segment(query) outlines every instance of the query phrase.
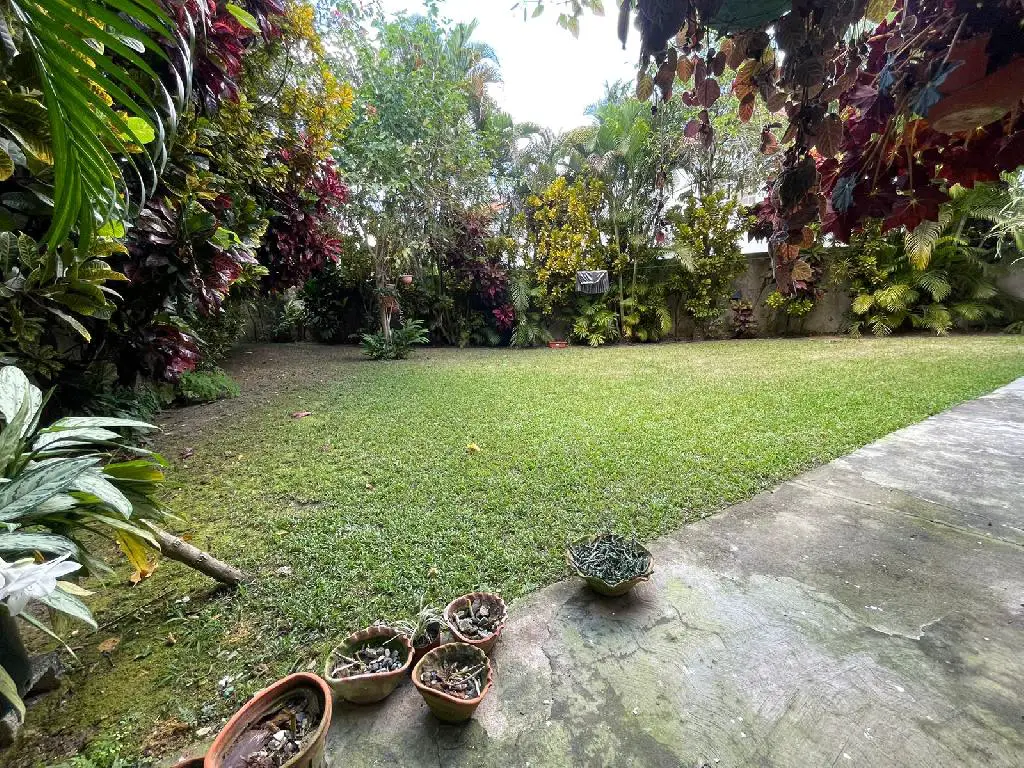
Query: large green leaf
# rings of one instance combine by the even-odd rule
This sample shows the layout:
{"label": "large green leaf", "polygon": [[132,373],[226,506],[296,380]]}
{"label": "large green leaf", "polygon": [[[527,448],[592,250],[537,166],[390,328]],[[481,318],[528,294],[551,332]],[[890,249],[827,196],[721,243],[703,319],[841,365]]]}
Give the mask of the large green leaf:
{"label": "large green leaf", "polygon": [[91,457],[73,459],[63,459],[27,470],[9,483],[0,486],[0,521],[15,521],[22,515],[53,496],[70,488],[82,474],[97,463],[97,458]]}
{"label": "large green leaf", "polygon": [[17,686],[14,681],[2,666],[0,666],[0,697],[2,697],[10,703],[18,714],[19,720],[23,721],[25,716],[25,707],[24,703],[18,694]]}
{"label": "large green leaf", "polygon": [[57,589],[52,592],[39,598],[39,601],[60,612],[82,621],[93,629],[98,628],[95,620],[84,603],[76,597],[61,589]]}
{"label": "large green leaf", "polygon": [[65,537],[56,534],[16,531],[12,532],[0,532],[0,552],[9,553],[13,552],[17,553],[37,551],[49,554],[60,555],[68,553],[72,555],[78,555],[79,549],[72,541]]}
{"label": "large green leaf", "polygon": [[72,488],[76,491],[91,495],[104,504],[118,512],[126,519],[130,518],[132,511],[132,502],[112,484],[97,470],[91,470],[80,475],[74,482]]}
{"label": "large green leaf", "polygon": [[150,431],[158,428],[153,425],[139,420],[109,417],[65,417],[55,422],[49,427],[40,431],[46,433],[70,429],[83,428],[126,428]]}
{"label": "large green leaf", "polygon": [[[146,153],[131,154],[122,137],[146,136],[159,112],[149,93],[162,90],[157,74],[137,50],[140,45],[156,57],[167,59],[156,39],[173,40],[171,23],[166,13],[150,0],[92,0],[84,5],[70,0],[10,0],[9,6],[15,23],[21,27],[23,46],[32,58],[47,110],[53,159],[54,189],[54,215],[45,239],[51,251],[59,247],[77,226],[80,245],[87,248],[95,234],[97,220],[113,218],[131,193],[143,198],[155,188],[157,170]],[[125,157],[128,163],[117,163],[114,155]],[[135,131],[125,118],[136,118]],[[125,171],[134,174],[130,183],[124,176]]]}

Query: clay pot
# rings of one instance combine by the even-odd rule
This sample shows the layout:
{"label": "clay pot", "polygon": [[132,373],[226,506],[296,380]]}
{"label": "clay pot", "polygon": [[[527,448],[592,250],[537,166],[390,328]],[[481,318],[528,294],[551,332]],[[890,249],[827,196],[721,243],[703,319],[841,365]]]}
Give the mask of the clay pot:
{"label": "clay pot", "polygon": [[190,758],[184,759],[175,764],[174,768],[203,768],[205,759],[204,755]]}
{"label": "clay pot", "polygon": [[414,279],[412,274],[402,274],[399,278],[400,282],[404,285],[411,285]]}
{"label": "clay pot", "polygon": [[[427,652],[414,668],[412,677],[414,685],[432,712],[440,721],[456,723],[468,720],[487,694],[493,684],[493,669],[487,656],[480,648],[464,643],[449,643]],[[459,663],[475,665],[486,664],[486,681],[478,697],[471,699],[460,699],[424,685],[421,681],[422,672],[434,665],[438,665],[446,661],[455,661]]]}
{"label": "clay pot", "polygon": [[320,711],[320,723],[304,740],[301,751],[281,768],[319,768],[325,761],[325,743],[332,716],[332,701],[331,690],[321,678],[309,673],[297,673],[285,677],[258,693],[232,717],[216,737],[202,761],[203,768],[224,768],[242,764],[240,757],[232,751],[247,731],[296,695],[307,695]]}
{"label": "clay pot", "polygon": [[[328,655],[325,667],[324,676],[328,684],[337,696],[351,703],[362,704],[374,703],[382,700],[392,693],[413,663],[413,651],[409,637],[394,628],[383,626],[374,626],[352,634]],[[384,646],[398,651],[403,660],[403,665],[398,669],[391,672],[369,673],[347,677],[332,677],[332,670],[336,654],[352,656],[354,652],[367,645]]]}
{"label": "clay pot", "polygon": [[442,630],[440,627],[435,638],[420,646],[413,645],[413,659],[412,663],[414,667],[425,654],[441,645],[441,638]]}
{"label": "clay pot", "polygon": [[[502,633],[507,615],[507,608],[504,602],[498,595],[481,592],[475,592],[455,598],[449,603],[444,612],[445,621],[451,633],[458,642],[473,646],[481,650],[485,653],[490,653]],[[477,599],[489,609],[492,616],[499,611],[500,619],[496,631],[486,639],[480,640],[467,637],[459,632],[455,616],[456,612],[466,607]]]}
{"label": "clay pot", "polygon": [[566,549],[566,557],[567,563],[572,571],[586,582],[591,589],[601,595],[615,597],[624,595],[634,588],[637,584],[648,580],[653,572],[653,557],[649,551],[642,547],[641,548],[648,558],[648,563],[645,571],[631,578],[616,584],[612,584],[599,577],[584,572],[574,559],[572,555],[572,547],[585,543],[589,544],[609,536],[616,536],[616,534],[601,534],[597,536],[583,538],[576,541]]}
{"label": "clay pot", "polygon": [[564,340],[554,340],[548,342],[548,347],[552,349],[563,349],[568,347],[568,342]]}

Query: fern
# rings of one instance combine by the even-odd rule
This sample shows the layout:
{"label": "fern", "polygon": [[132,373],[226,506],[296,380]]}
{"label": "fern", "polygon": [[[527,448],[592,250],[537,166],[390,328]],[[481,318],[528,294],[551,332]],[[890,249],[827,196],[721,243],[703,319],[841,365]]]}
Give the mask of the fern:
{"label": "fern", "polygon": [[935,302],[941,302],[951,295],[952,287],[945,272],[941,270],[926,271],[918,277],[917,282],[918,286],[929,293]]}
{"label": "fern", "polygon": [[917,300],[919,293],[906,283],[894,283],[880,290],[875,293],[875,301],[883,310],[893,313],[898,313],[904,311]]}

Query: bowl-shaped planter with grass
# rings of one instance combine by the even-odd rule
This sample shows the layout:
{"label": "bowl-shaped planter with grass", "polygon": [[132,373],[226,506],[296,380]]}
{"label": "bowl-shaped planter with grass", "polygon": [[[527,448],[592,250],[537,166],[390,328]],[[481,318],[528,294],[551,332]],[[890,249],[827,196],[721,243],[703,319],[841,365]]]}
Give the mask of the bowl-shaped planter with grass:
{"label": "bowl-shaped planter with grass", "polygon": [[309,673],[297,673],[284,678],[254,695],[228,722],[217,736],[202,760],[203,768],[233,768],[250,765],[276,765],[282,768],[317,768],[324,764],[326,738],[332,715],[332,691],[321,678]]}
{"label": "bowl-shaped planter with grass", "polygon": [[440,720],[453,723],[466,721],[471,717],[490,689],[493,681],[493,671],[486,653],[478,647],[463,643],[447,643],[427,652],[414,668],[412,677],[414,685],[434,715]]}
{"label": "bowl-shaped planter with grass", "polygon": [[653,558],[650,552],[634,539],[610,533],[580,539],[567,546],[566,557],[569,567],[597,593],[607,596],[618,596],[625,595],[638,584],[649,579],[653,571]]}
{"label": "bowl-shaped planter with grass", "polygon": [[444,620],[452,635],[460,642],[480,648],[485,653],[490,653],[501,634],[507,617],[507,608],[501,597],[495,594],[482,592],[474,592],[456,598],[449,603],[444,612]]}
{"label": "bowl-shaped planter with grass", "polygon": [[362,704],[374,703],[382,700],[392,693],[412,664],[413,650],[409,637],[395,628],[384,626],[374,626],[352,634],[328,655],[325,667],[324,677],[337,696],[351,703]]}

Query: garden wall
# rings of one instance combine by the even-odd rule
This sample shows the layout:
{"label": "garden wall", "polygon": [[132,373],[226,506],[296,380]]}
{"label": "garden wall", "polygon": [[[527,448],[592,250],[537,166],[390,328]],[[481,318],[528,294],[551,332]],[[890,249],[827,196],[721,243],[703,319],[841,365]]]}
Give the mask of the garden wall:
{"label": "garden wall", "polygon": [[844,332],[844,315],[850,308],[851,298],[844,290],[826,287],[824,294],[809,314],[803,318],[776,317],[777,313],[765,305],[765,299],[776,289],[769,256],[766,252],[747,255],[748,265],[746,271],[734,283],[736,289],[754,306],[759,335],[793,333],[816,334],[833,334]]}

